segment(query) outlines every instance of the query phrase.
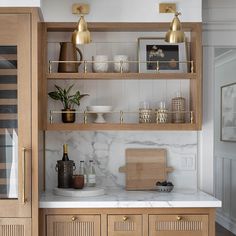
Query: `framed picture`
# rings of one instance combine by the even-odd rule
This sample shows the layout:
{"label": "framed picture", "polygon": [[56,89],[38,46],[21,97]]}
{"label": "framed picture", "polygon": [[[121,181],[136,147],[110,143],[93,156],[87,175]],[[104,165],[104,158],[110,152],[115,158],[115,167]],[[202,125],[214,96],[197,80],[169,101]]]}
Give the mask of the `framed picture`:
{"label": "framed picture", "polygon": [[236,82],[232,84],[226,85],[221,87],[221,141],[235,142],[236,140]]}
{"label": "framed picture", "polygon": [[138,58],[140,63],[139,64],[139,73],[155,73],[157,70],[157,60],[159,63],[159,71],[164,72],[174,72],[172,73],[181,72],[187,72],[188,67],[187,63],[177,63],[180,61],[187,61],[186,43],[168,43],[164,41],[164,38],[138,38]]}

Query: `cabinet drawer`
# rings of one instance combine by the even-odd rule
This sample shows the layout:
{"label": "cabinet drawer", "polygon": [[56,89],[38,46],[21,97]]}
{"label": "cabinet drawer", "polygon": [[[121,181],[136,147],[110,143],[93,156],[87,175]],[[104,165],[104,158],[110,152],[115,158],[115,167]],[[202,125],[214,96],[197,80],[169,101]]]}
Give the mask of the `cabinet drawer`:
{"label": "cabinet drawer", "polygon": [[149,215],[149,236],[174,236],[172,235],[179,236],[208,236],[208,216],[206,215]]}
{"label": "cabinet drawer", "polygon": [[100,215],[56,215],[54,216],[51,215],[47,216],[47,236],[96,236],[100,236]]}
{"label": "cabinet drawer", "polygon": [[141,236],[142,234],[142,215],[108,215],[108,236]]}

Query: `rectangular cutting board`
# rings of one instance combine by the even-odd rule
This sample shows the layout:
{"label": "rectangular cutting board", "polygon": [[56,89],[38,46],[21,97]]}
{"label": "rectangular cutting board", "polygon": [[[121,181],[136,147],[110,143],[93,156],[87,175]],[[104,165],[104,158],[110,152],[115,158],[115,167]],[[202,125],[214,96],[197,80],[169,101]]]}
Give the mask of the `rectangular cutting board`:
{"label": "rectangular cutting board", "polygon": [[119,170],[121,172],[126,173],[126,190],[154,190],[156,185],[156,181],[163,181],[167,180],[167,176],[168,172],[172,172],[174,168],[167,167],[166,156],[166,149],[126,149],[126,164],[124,167],[120,167]]}

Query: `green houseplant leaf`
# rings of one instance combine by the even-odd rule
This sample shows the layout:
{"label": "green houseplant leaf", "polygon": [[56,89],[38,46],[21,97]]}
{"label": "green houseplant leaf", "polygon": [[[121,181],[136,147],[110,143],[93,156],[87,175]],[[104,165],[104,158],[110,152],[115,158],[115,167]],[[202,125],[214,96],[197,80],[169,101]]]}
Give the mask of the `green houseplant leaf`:
{"label": "green houseplant leaf", "polygon": [[56,90],[48,93],[49,97],[53,99],[54,100],[61,101],[62,105],[63,103],[63,107],[66,111],[68,109],[72,109],[74,106],[75,105],[79,106],[80,105],[80,101],[83,97],[88,96],[90,95],[86,94],[80,94],[80,93],[79,89],[75,94],[71,95],[70,96],[71,89],[72,89],[74,85],[72,84],[67,88],[63,89],[57,85],[55,85]]}

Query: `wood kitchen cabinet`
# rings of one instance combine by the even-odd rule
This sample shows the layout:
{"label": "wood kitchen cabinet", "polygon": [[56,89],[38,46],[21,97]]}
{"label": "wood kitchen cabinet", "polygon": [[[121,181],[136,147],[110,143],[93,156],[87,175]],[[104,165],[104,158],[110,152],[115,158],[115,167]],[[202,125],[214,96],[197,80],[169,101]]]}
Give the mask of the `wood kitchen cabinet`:
{"label": "wood kitchen cabinet", "polygon": [[58,215],[54,216],[47,216],[47,235],[58,236],[100,236],[100,215]]}
{"label": "wood kitchen cabinet", "polygon": [[40,236],[121,236],[200,236],[215,236],[215,208],[142,208],[138,209],[128,208],[118,208],[78,209],[63,209],[51,208],[49,209],[41,209],[40,212]]}
{"label": "wood kitchen cabinet", "polygon": [[[0,236],[31,236],[31,227],[34,227],[34,236],[37,236],[38,204],[38,187],[37,167],[38,165],[38,84],[37,44],[38,30],[37,25],[40,20],[38,8],[0,8],[0,111],[0,210]],[[31,172],[33,167],[34,173]]]}
{"label": "wood kitchen cabinet", "polygon": [[149,218],[149,236],[173,236],[171,235],[180,236],[208,236],[208,216],[206,215],[150,215]]}
{"label": "wood kitchen cabinet", "polygon": [[31,234],[31,220],[28,218],[16,218],[18,219],[10,218],[0,218],[0,235],[3,236],[30,236]]}
{"label": "wood kitchen cabinet", "polygon": [[108,236],[124,236],[122,235],[131,236],[142,236],[142,215],[108,215]]}

